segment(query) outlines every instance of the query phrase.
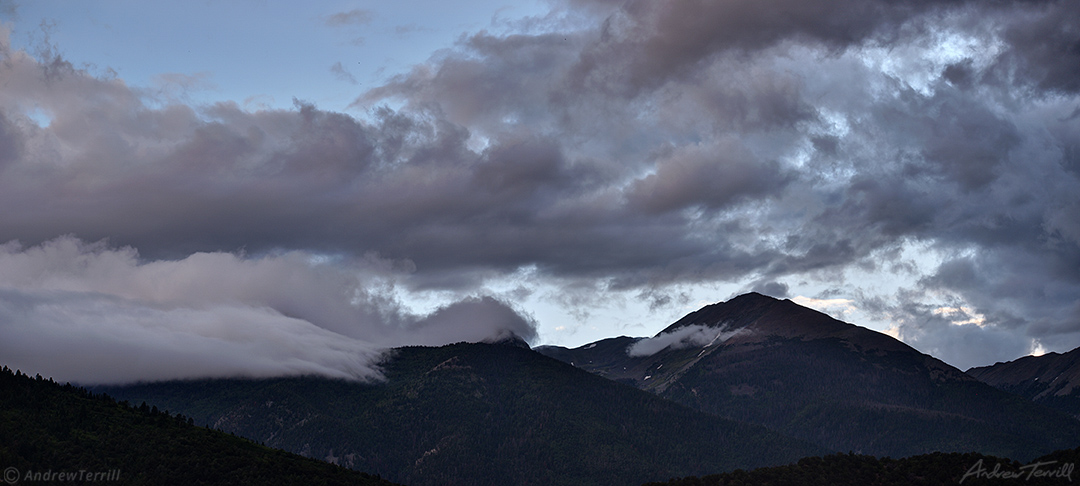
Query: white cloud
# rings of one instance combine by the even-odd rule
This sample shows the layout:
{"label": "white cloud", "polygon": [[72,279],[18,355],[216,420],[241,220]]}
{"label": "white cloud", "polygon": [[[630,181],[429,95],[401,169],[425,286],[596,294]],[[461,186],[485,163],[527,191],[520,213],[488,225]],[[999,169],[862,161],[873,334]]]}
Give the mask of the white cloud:
{"label": "white cloud", "polygon": [[181,260],[140,262],[135,250],[61,237],[27,249],[13,242],[0,246],[0,329],[5,338],[0,345],[0,355],[7,366],[36,371],[59,380],[95,383],[219,376],[264,376],[310,374],[356,379],[374,379],[380,377],[376,363],[385,347],[412,344],[438,345],[460,341],[477,341],[501,337],[511,332],[529,340],[536,336],[531,322],[494,298],[468,298],[446,305],[425,316],[414,315],[383,291],[396,276],[391,262],[373,257],[345,262],[333,261],[300,251],[255,258],[226,253],[197,253]]}
{"label": "white cloud", "polygon": [[158,308],[146,303],[83,293],[2,291],[0,295],[0,327],[5,337],[0,350],[8,366],[37,372],[60,380],[87,383],[110,383],[203,377],[247,376],[252,377],[311,374],[350,379],[377,379],[381,375],[374,364],[381,354],[379,348],[370,343],[337,334],[300,319],[287,317],[271,309],[237,305],[213,305],[200,308]]}
{"label": "white cloud", "polygon": [[966,306],[959,306],[957,307],[940,307],[936,308],[931,311],[934,315],[939,315],[950,321],[955,325],[975,325],[984,328],[986,319],[984,315],[980,314],[970,307]]}
{"label": "white cloud", "polygon": [[680,328],[668,333],[663,333],[651,338],[641,339],[627,348],[628,355],[632,357],[639,357],[650,356],[665,349],[682,349],[692,347],[705,347],[722,343],[736,335],[747,332],[744,328],[731,331],[726,331],[726,325],[718,328],[702,325],[692,325]]}
{"label": "white cloud", "polygon": [[853,312],[858,310],[852,299],[839,298],[827,299],[810,298],[801,295],[793,298],[792,301],[800,305],[814,309],[824,313],[832,315],[842,320],[846,314]]}

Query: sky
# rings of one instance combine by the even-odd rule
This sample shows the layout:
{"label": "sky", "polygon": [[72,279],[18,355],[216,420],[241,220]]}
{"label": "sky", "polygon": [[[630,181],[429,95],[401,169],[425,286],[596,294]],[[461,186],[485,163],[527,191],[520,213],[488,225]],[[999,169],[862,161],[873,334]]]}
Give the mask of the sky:
{"label": "sky", "polygon": [[897,338],[962,369],[1080,346],[1080,3],[1069,1],[822,0],[624,1],[603,0],[334,2],[0,1],[0,363],[64,381],[106,383],[194,377],[316,374],[362,380],[380,379],[378,363],[391,347],[522,337],[536,345],[578,346],[611,336],[651,336],[690,311],[750,291],[785,298]]}

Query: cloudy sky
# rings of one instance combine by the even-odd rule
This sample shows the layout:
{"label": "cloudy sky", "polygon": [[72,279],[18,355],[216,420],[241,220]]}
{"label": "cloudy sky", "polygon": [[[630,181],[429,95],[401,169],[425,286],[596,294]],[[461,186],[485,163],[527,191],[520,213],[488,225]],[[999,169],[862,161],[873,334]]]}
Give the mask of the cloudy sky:
{"label": "cloudy sky", "polygon": [[0,363],[63,380],[105,382],[182,377],[314,373],[365,379],[379,376],[375,363],[385,347],[489,339],[513,332],[537,344],[576,346],[609,336],[651,336],[690,310],[752,290],[801,303],[890,335],[961,368],[1080,346],[1080,3],[1072,1],[799,0],[646,1],[583,0],[447,2],[154,2],[0,2]]}

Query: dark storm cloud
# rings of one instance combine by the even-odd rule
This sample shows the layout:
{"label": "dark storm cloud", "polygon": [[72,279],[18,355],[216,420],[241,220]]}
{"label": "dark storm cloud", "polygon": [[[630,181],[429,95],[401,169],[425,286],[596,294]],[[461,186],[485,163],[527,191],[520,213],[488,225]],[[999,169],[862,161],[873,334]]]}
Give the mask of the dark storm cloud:
{"label": "dark storm cloud", "polygon": [[19,128],[2,112],[0,112],[0,171],[9,163],[16,161],[20,156],[23,149],[23,140]]}
{"label": "dark storm cloud", "polygon": [[646,212],[665,212],[693,206],[700,206],[711,209],[720,209],[734,204],[741,200],[760,198],[780,191],[786,183],[788,177],[776,161],[759,161],[735,140],[723,140],[709,147],[690,146],[673,153],[657,162],[656,172],[634,182],[627,192],[630,205]]}
{"label": "dark storm cloud", "polygon": [[1035,8],[1009,17],[1003,37],[1011,48],[995,64],[996,74],[1005,78],[1017,78],[1024,84],[1030,84],[1037,89],[1055,92],[1075,93],[1080,91],[1080,6],[1075,2],[1058,1],[1054,2],[1039,2]]}
{"label": "dark storm cloud", "polygon": [[765,282],[757,282],[751,289],[751,291],[761,293],[779,299],[784,299],[789,297],[789,287],[786,283],[771,281]]}
{"label": "dark storm cloud", "polygon": [[950,364],[964,370],[976,366],[1011,360],[1034,351],[1028,339],[1023,339],[1023,334],[993,326],[981,326],[981,317],[968,307],[927,305],[922,303],[933,298],[920,292],[902,292],[897,300],[899,304],[890,308],[889,315],[900,338],[917,349],[934,356],[947,356]]}
{"label": "dark storm cloud", "polygon": [[832,50],[839,50],[870,40],[887,42],[900,35],[901,27],[913,19],[942,10],[956,2],[926,1],[873,1],[855,0],[833,1],[769,1],[740,0],[723,2],[689,1],[673,5],[644,1],[624,2],[606,17],[598,33],[600,38],[583,50],[579,61],[573,68],[573,78],[579,87],[602,86],[614,92],[631,95],[692,73],[718,53],[735,50],[746,54],[787,41],[813,43]]}
{"label": "dark storm cloud", "polygon": [[[627,260],[653,265],[666,260],[688,242],[668,241],[681,224],[680,219],[645,221],[624,213],[622,195],[604,190],[604,168],[568,159],[560,144],[542,135],[506,133],[493,135],[488,146],[478,151],[468,148],[470,131],[428,112],[404,113],[378,109],[370,123],[300,103],[295,111],[246,112],[229,103],[195,110],[181,105],[152,110],[118,85],[73,70],[38,93],[54,120],[46,130],[29,127],[23,136],[38,149],[9,166],[2,181],[5,204],[17,209],[0,215],[0,239],[35,244],[65,233],[137,247],[146,258],[179,257],[193,252],[243,249],[256,253],[279,248],[308,248],[329,252],[375,252],[414,260],[425,272],[476,267],[507,269],[531,263],[569,270],[609,269]],[[33,86],[41,70],[30,57],[13,57],[12,76]],[[756,184],[762,178],[753,167],[742,165]],[[657,225],[667,226],[668,237],[656,233]],[[595,255],[609,252],[614,255],[596,260]]]}
{"label": "dark storm cloud", "polygon": [[[529,267],[538,279],[604,292],[634,292],[658,306],[668,305],[671,285],[730,282],[786,296],[796,279],[843,279],[845,270],[901,271],[911,281],[897,295],[864,295],[863,304],[897,323],[900,334],[969,361],[979,354],[959,341],[985,334],[988,355],[1005,356],[1039,343],[1078,345],[1076,301],[1080,301],[1080,121],[1075,81],[1076,6],[1067,2],[880,1],[823,2],[569,2],[565,16],[554,15],[509,34],[477,33],[358,97],[352,108],[368,110],[359,118],[298,102],[293,110],[246,111],[231,103],[194,107],[172,102],[151,103],[145,92],[74,69],[57,55],[42,59],[4,46],[0,95],[0,205],[0,242],[17,239],[31,247],[65,234],[137,247],[141,258],[182,260],[196,252],[245,251],[257,258],[287,249],[354,258],[372,252],[415,269],[396,281],[406,288],[471,293],[488,281]],[[466,321],[458,313],[473,309],[501,329],[529,333],[505,310],[477,297],[431,314],[431,330]],[[327,18],[331,26],[366,22],[363,11]],[[45,111],[52,123],[41,127],[28,115],[34,109]],[[926,249],[918,263],[899,261],[912,248]],[[934,313],[947,302],[971,311]]]}

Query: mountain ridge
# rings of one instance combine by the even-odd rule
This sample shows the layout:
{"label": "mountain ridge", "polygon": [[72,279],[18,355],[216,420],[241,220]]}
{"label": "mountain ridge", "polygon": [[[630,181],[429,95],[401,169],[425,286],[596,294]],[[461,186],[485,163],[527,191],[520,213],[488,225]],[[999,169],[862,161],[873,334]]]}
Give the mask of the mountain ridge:
{"label": "mountain ridge", "polygon": [[[732,419],[754,423],[837,450],[900,457],[936,451],[979,452],[1025,460],[1056,449],[1075,447],[1080,428],[1076,422],[1058,413],[996,389],[935,358],[884,334],[837,320],[793,302],[750,293],[691,312],[647,340],[628,338],[607,339],[576,348],[540,347],[536,350],[606,377],[641,388],[690,407]],[[669,345],[644,356],[631,353],[649,341]],[[698,330],[706,337],[726,335],[726,339],[675,340]]]}
{"label": "mountain ridge", "polygon": [[136,408],[103,394],[91,394],[86,389],[56,383],[39,375],[33,378],[5,366],[0,371],[0,465],[5,467],[3,481],[9,484],[36,482],[35,475],[47,471],[55,481],[118,482],[122,484],[197,484],[201,485],[274,484],[353,485],[391,486],[391,482],[373,476],[260,445],[249,440],[194,425],[192,420],[143,403]]}
{"label": "mountain ridge", "polygon": [[[0,462],[6,466],[5,481],[13,483],[14,473],[24,480],[45,471],[100,480],[118,480],[128,484],[392,484],[383,479],[262,447],[247,440],[192,425],[190,419],[143,405],[133,408],[106,395],[91,395],[84,389],[12,372],[4,367],[0,381]],[[961,481],[977,485],[993,483],[989,473],[1004,465],[1003,472],[1025,475],[1035,464],[1042,475],[1024,480],[1031,484],[1063,484],[1069,480],[1080,453],[1079,449],[1057,451],[1025,465],[1011,460],[972,453],[931,454],[895,459],[845,454],[806,457],[785,465],[651,482],[646,485],[821,484],[852,484],[886,486],[913,484],[949,484]],[[173,449],[165,453],[159,449],[164,445]],[[458,365],[444,362],[448,369]]]}
{"label": "mountain ridge", "polygon": [[1080,419],[1080,347],[1064,353],[1049,352],[1041,356],[1025,356],[1012,361],[1000,362],[990,366],[976,367],[967,370],[968,374],[1000,389],[1026,397],[1036,402],[1058,410]]}
{"label": "mountain ridge", "polygon": [[146,401],[190,415],[197,420],[275,447],[322,459],[336,458],[336,462],[406,484],[625,484],[770,464],[782,464],[830,450],[756,426],[716,417],[610,381],[514,344],[462,343],[439,347],[406,347],[393,349],[383,366],[385,382],[370,384],[307,377],[254,380],[205,380],[141,384],[122,387],[100,387],[100,391],[132,401]]}

